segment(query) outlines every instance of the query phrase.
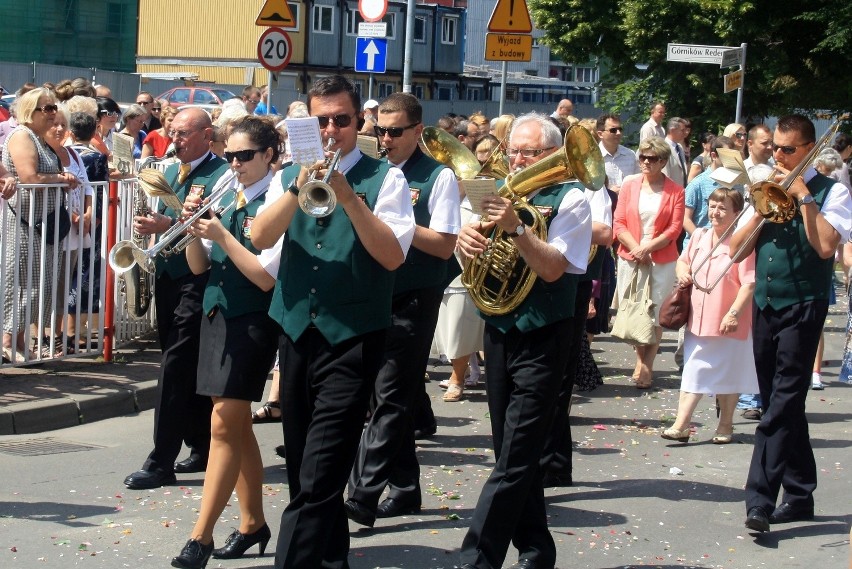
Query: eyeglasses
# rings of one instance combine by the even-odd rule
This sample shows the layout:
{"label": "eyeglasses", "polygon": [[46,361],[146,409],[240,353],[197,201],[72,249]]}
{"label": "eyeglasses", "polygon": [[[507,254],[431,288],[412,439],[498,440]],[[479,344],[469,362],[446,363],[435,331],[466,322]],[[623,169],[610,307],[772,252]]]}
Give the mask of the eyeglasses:
{"label": "eyeglasses", "polygon": [[415,127],[421,123],[416,122],[404,127],[388,127],[374,126],[374,131],[377,137],[381,138],[386,134],[393,138],[398,138],[402,136],[405,130],[411,129]]}
{"label": "eyeglasses", "polygon": [[154,102],[150,101],[137,101],[136,104],[144,106],[149,105],[150,105]]}
{"label": "eyeglasses", "polygon": [[226,151],[223,155],[225,160],[230,164],[235,158],[238,162],[243,163],[248,162],[254,159],[254,158],[257,153],[263,151],[260,149],[246,149],[244,150],[230,152]]}
{"label": "eyeglasses", "polygon": [[107,116],[105,117],[117,118],[121,115],[120,114],[119,112],[112,112],[104,110],[100,110],[100,114]]}
{"label": "eyeglasses", "polygon": [[161,111],[161,107],[152,107],[151,111],[157,111],[157,112]]}
{"label": "eyeglasses", "polygon": [[34,111],[39,111],[43,113],[54,113],[58,111],[58,106],[55,104],[42,105],[44,106],[34,108]]}
{"label": "eyeglasses", "polygon": [[638,158],[640,162],[644,162],[646,161],[652,164],[656,163],[662,160],[662,158],[658,156],[650,155],[639,155]]}
{"label": "eyeglasses", "polygon": [[538,149],[528,149],[507,148],[507,156],[510,158],[514,158],[519,154],[525,158],[531,158],[536,157],[540,155],[544,152],[552,149],[556,147],[551,146],[546,148]]}
{"label": "eyeglasses", "polygon": [[320,128],[326,128],[330,121],[338,128],[346,128],[351,124],[353,116],[354,115],[342,114],[331,116],[317,116]]}
{"label": "eyeglasses", "polygon": [[260,99],[247,99],[247,101],[246,102],[254,104],[258,104],[260,103]]}
{"label": "eyeglasses", "polygon": [[194,130],[186,131],[177,131],[173,130],[169,132],[169,136],[173,139],[178,138],[186,138],[198,131]]}
{"label": "eyeglasses", "polygon": [[776,145],[774,142],[771,144],[773,152],[780,150],[783,154],[790,155],[794,154],[798,150],[796,149],[811,143],[807,143],[801,144],[788,146],[780,145]]}
{"label": "eyeglasses", "polygon": [[746,133],[742,132],[736,132],[735,135],[738,138],[744,138],[748,135]]}

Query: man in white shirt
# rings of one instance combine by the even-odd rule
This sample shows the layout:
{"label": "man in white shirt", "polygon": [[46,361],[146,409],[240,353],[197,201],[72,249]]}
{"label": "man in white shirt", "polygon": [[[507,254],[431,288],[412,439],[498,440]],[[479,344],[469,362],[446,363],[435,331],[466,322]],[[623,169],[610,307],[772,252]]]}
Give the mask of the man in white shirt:
{"label": "man in white shirt", "polygon": [[640,130],[640,142],[652,136],[657,136],[664,138],[666,134],[664,127],[662,126],[662,122],[665,116],[665,107],[663,103],[658,101],[652,104],[649,120],[643,124]]}
{"label": "man in white shirt", "polygon": [[597,119],[596,128],[600,140],[599,147],[603,157],[608,180],[608,188],[615,192],[619,193],[624,177],[639,173],[639,169],[636,154],[624,146],[620,144],[623,137],[623,128],[620,118],[613,114],[603,114]]}

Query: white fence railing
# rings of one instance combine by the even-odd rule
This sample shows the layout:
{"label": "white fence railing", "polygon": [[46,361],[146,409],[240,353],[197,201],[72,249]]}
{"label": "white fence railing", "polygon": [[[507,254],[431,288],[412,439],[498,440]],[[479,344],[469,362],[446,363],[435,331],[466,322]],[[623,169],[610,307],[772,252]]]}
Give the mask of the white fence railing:
{"label": "white fence railing", "polygon": [[[152,330],[156,323],[153,305],[141,320],[127,314],[121,279],[115,277],[112,298],[107,301],[107,273],[108,243],[131,237],[137,183],[135,178],[118,182],[115,208],[110,208],[109,183],[93,183],[91,227],[86,237],[83,215],[78,217],[68,237],[61,240],[56,234],[50,242],[39,220],[46,220],[66,193],[65,186],[19,185],[16,195],[9,202],[0,199],[0,325],[3,331],[4,358],[1,366],[18,365],[71,356],[100,354],[105,350],[105,311],[113,310],[114,330],[111,336],[112,345],[119,346]],[[115,235],[109,239],[109,213],[115,215]]]}

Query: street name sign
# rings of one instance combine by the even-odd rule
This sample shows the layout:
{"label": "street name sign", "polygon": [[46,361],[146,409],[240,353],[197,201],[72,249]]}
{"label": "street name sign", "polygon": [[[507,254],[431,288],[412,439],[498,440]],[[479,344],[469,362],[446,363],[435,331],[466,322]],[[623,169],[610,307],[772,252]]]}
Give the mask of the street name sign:
{"label": "street name sign", "polygon": [[724,51],[720,64],[720,67],[731,67],[743,64],[742,63],[742,58],[743,52],[742,48],[734,48],[732,49],[728,49]]}
{"label": "street name sign", "polygon": [[688,45],[690,44],[668,44],[667,53],[667,61],[702,63],[721,65],[724,52],[733,48],[722,46]]}

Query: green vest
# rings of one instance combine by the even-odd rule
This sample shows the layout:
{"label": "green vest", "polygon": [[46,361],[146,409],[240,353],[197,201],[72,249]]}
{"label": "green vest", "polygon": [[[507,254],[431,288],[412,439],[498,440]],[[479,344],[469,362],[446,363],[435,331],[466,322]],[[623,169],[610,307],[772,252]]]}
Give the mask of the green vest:
{"label": "green vest", "polygon": [[[214,185],[224,173],[228,170],[229,166],[224,160],[214,155],[210,154],[207,159],[194,169],[189,175],[183,184],[178,184],[179,164],[172,164],[167,168],[164,175],[169,185],[173,188],[179,199],[183,202],[192,187],[198,187],[203,188],[203,196],[208,198]],[[191,273],[184,251],[167,257],[158,254],[156,261],[156,277],[160,278],[163,274],[167,274],[173,279],[178,279]],[[177,220],[181,216],[181,211],[174,211],[161,202],[158,212]],[[175,243],[181,239],[177,238]]]}
{"label": "green vest", "polygon": [[[411,246],[406,257],[405,263],[396,270],[394,294],[415,290],[430,288],[445,288],[451,263],[453,267],[458,267],[458,263],[452,255],[449,260],[436,257]],[[438,176],[445,167],[440,163],[423,153],[418,147],[403,167],[403,172],[409,185],[416,225],[428,228],[431,221],[431,217],[428,205],[433,186]],[[458,274],[457,272],[450,280]]]}
{"label": "green vest", "polygon": [[[272,290],[263,291],[241,272],[219,244],[214,242],[211,251],[211,267],[208,282],[204,292],[203,307],[205,314],[210,314],[214,308],[220,309],[226,319],[258,311],[268,312],[272,296]],[[265,192],[238,210],[231,210],[222,217],[221,222],[242,246],[257,256],[261,251],[252,245],[250,229],[259,207],[265,202]],[[234,202],[235,197],[234,193],[228,193],[220,203],[222,207]]]}
{"label": "green vest", "polygon": [[[792,221],[782,224],[766,223],[759,234],[756,245],[756,283],[753,302],[762,310],[769,306],[776,310],[782,309],[804,301],[828,298],[832,282],[834,258],[821,259],[808,242],[801,213],[797,212]],[[807,184],[817,206],[821,209],[834,180],[817,173]]]}
{"label": "green vest", "polygon": [[[281,262],[269,314],[295,342],[310,325],[315,326],[330,344],[335,345],[350,338],[390,326],[394,272],[386,270],[370,255],[360,241],[345,211],[339,205],[330,216],[315,219],[297,209],[288,229],[282,252]],[[370,209],[374,210],[382,183],[390,168],[387,163],[363,155],[345,177],[356,193]],[[281,182],[286,189],[298,174],[300,166],[294,165],[281,171]]]}
{"label": "green vest", "polygon": [[[581,275],[564,273],[560,278],[553,282],[546,282],[539,278],[535,279],[534,284],[528,296],[515,311],[499,316],[482,315],[486,322],[505,333],[515,327],[524,333],[573,316],[575,311],[575,298],[577,286]],[[573,182],[546,187],[528,201],[539,209],[545,217],[548,230],[552,221],[557,215],[559,206],[565,194],[571,191],[583,191],[581,184]]]}

